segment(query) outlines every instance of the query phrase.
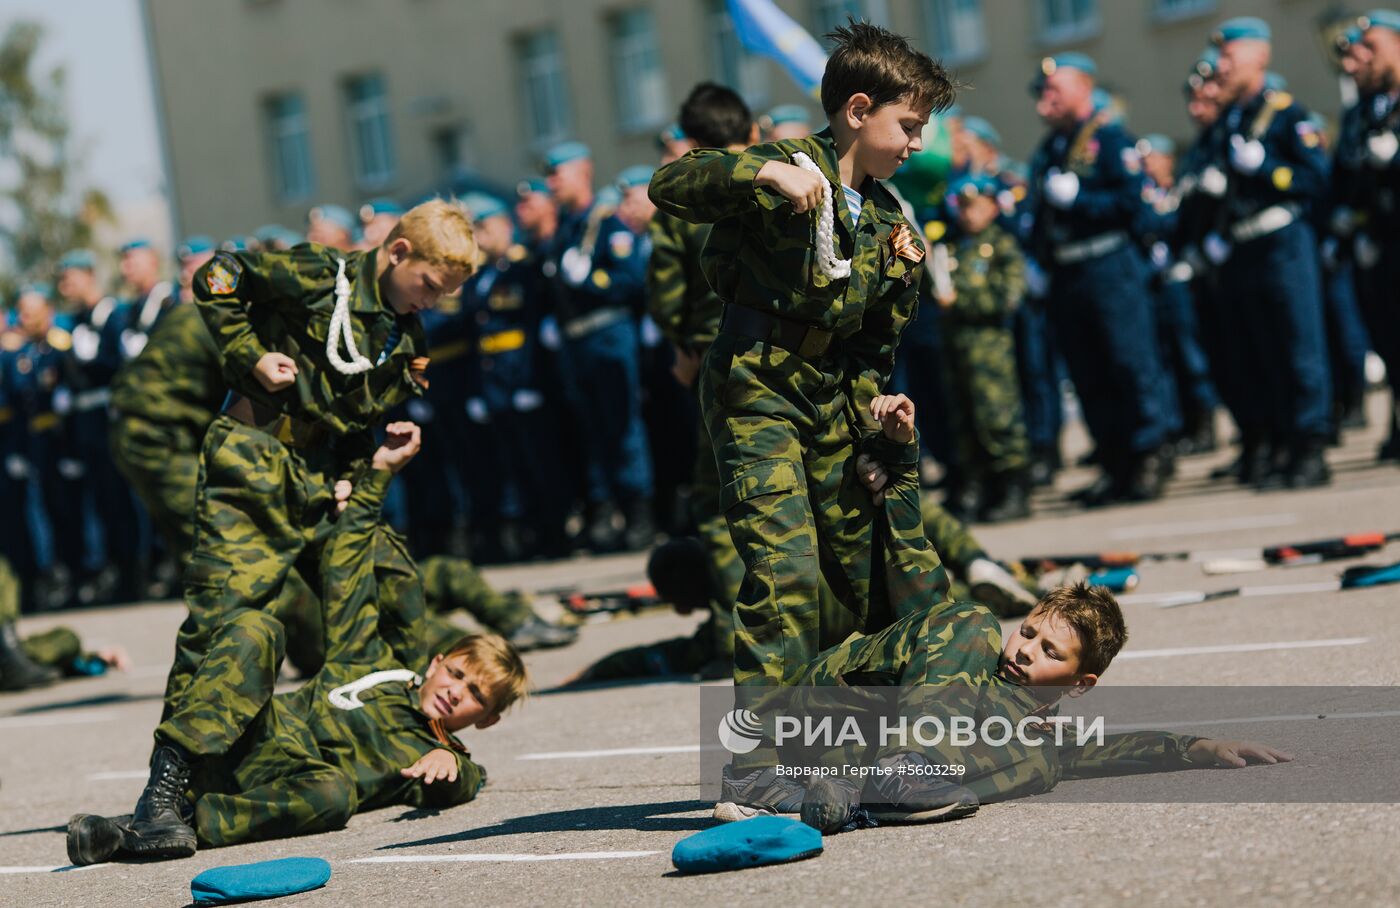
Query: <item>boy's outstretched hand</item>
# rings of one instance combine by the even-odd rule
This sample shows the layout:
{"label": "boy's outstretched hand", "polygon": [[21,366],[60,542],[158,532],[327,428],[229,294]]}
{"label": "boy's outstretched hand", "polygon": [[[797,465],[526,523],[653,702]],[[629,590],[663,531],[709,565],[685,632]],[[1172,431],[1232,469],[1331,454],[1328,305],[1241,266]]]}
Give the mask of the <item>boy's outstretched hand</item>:
{"label": "boy's outstretched hand", "polygon": [[1273,764],[1292,761],[1292,755],[1257,742],[1216,740],[1203,738],[1194,743],[1190,748],[1187,755],[1192,762],[1227,768],[1240,768],[1252,763]]}
{"label": "boy's outstretched hand", "polygon": [[878,395],[872,401],[870,406],[871,414],[881,425],[883,433],[886,437],[898,443],[907,444],[915,439],[915,427],[914,422],[915,408],[913,403],[904,393],[894,395]]}
{"label": "boy's outstretched hand", "polygon": [[412,765],[401,770],[401,775],[407,778],[416,778],[429,785],[441,778],[449,782],[456,782],[458,774],[458,761],[451,751],[441,748],[435,748],[420,758]]}
{"label": "boy's outstretched hand", "polygon": [[797,213],[815,210],[820,206],[827,183],[825,177],[809,172],[795,165],[780,161],[769,161],[761,167],[755,178],[756,185],[772,189],[788,199]]}
{"label": "boy's outstretched hand", "polygon": [[421,430],[415,423],[404,421],[391,423],[386,426],[386,437],[381,445],[372,455],[372,465],[374,469],[387,470],[392,473],[398,473],[421,449]]}

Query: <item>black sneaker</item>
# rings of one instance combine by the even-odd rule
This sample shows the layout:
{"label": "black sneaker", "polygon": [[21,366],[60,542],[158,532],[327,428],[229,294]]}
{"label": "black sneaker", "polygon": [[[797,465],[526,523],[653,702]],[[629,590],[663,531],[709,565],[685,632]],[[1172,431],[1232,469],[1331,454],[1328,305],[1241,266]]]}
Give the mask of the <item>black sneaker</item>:
{"label": "black sneaker", "polygon": [[877,766],[890,770],[889,774],[873,775],[867,782],[863,800],[870,817],[879,822],[898,823],[939,822],[969,816],[978,810],[979,802],[975,794],[967,789],[930,773],[930,764],[918,753],[905,753],[879,760]]}
{"label": "black sneaker", "polygon": [[801,819],[803,823],[818,830],[824,834],[829,834],[877,825],[860,802],[860,788],[854,781],[839,777],[821,776],[808,785],[801,807]]}
{"label": "black sneaker", "polygon": [[67,851],[70,862],[77,866],[86,866],[108,861],[121,849],[125,841],[127,826],[131,819],[131,815],[110,818],[101,816],[78,814],[69,819],[67,833]]}
{"label": "black sneaker", "polygon": [[802,785],[790,778],[778,776],[775,767],[759,769],[737,779],[732,776],[730,766],[723,769],[721,796],[714,809],[714,819],[724,822],[740,821],[766,815],[798,816],[801,812],[805,791]]}
{"label": "black sneaker", "polygon": [[190,813],[186,792],[189,785],[191,771],[187,755],[178,747],[171,745],[158,745],[153,755],[149,780],[138,802],[126,837],[125,850],[135,856],[160,859],[190,857],[196,851],[196,834],[189,821]]}

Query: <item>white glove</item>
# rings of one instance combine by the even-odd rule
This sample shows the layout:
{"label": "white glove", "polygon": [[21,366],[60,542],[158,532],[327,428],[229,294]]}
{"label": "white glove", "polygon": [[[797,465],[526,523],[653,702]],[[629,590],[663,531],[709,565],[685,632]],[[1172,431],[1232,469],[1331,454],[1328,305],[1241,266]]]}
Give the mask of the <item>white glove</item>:
{"label": "white glove", "polygon": [[121,335],[121,340],[124,353],[127,359],[135,359],[146,346],[148,338],[145,333],[129,329],[124,329]]}
{"label": "white glove", "polygon": [[522,413],[531,412],[541,407],[544,401],[543,395],[537,391],[529,389],[520,389],[513,392],[512,401],[515,411]]}
{"label": "white glove", "polygon": [[57,461],[57,469],[61,477],[66,480],[73,481],[80,479],[84,476],[86,471],[84,465],[81,461],[74,458],[62,458]]}
{"label": "white glove", "polygon": [[1373,168],[1382,169],[1390,165],[1400,147],[1400,140],[1394,132],[1386,131],[1369,137],[1367,141],[1368,161]]}
{"label": "white glove", "polygon": [[435,409],[429,401],[418,399],[414,399],[407,402],[406,408],[409,416],[412,421],[421,425],[432,422],[435,415]]}
{"label": "white glove", "polygon": [[483,400],[477,397],[473,397],[466,400],[465,409],[469,418],[474,422],[478,424],[485,424],[489,422],[489,413]]}
{"label": "white glove", "polygon": [[1044,191],[1049,204],[1062,210],[1067,210],[1072,206],[1079,192],[1080,186],[1079,176],[1072,172],[1062,172],[1057,169],[1053,169],[1048,173],[1044,183]]}
{"label": "white glove", "polygon": [[1349,236],[1355,228],[1355,213],[1350,207],[1340,206],[1334,210],[1330,219],[1330,227],[1332,232],[1337,235],[1343,237]]}
{"label": "white glove", "polygon": [[1357,264],[1364,270],[1372,269],[1379,261],[1381,256],[1381,248],[1366,234],[1362,233],[1357,235],[1354,244],[1354,253]]}
{"label": "white glove", "polygon": [[1231,245],[1217,233],[1209,233],[1203,241],[1203,250],[1208,260],[1213,264],[1218,266],[1227,261],[1231,253]]}
{"label": "white glove", "polygon": [[1228,177],[1218,168],[1211,164],[1200,175],[1199,184],[1201,191],[1210,196],[1217,198],[1223,196],[1228,187]]}
{"label": "white glove", "polygon": [[1246,140],[1238,134],[1231,137],[1231,148],[1230,155],[1233,166],[1239,171],[1247,175],[1252,175],[1258,172],[1264,163],[1265,153],[1263,145],[1256,139]]}
{"label": "white glove", "polygon": [[4,462],[5,470],[9,477],[15,481],[23,481],[29,476],[29,468],[27,460],[22,456],[18,454],[11,454],[6,457]]}
{"label": "white glove", "polygon": [[648,314],[643,316],[640,323],[640,344],[647,349],[655,349],[664,339],[658,327]]}
{"label": "white glove", "polygon": [[1046,273],[1034,259],[1027,259],[1025,263],[1025,280],[1028,294],[1034,298],[1043,298],[1049,292],[1049,279]]}
{"label": "white glove", "polygon": [[1151,246],[1149,251],[1151,262],[1155,269],[1159,271],[1167,266],[1170,260],[1170,250],[1165,242],[1158,241]]}
{"label": "white glove", "polygon": [[540,342],[547,350],[556,351],[561,350],[562,338],[557,321],[553,316],[546,316],[541,321],[539,331]]}
{"label": "white glove", "polygon": [[71,391],[66,387],[59,387],[55,391],[51,400],[52,407],[54,412],[60,415],[66,415],[71,412],[73,405],[73,397]]}

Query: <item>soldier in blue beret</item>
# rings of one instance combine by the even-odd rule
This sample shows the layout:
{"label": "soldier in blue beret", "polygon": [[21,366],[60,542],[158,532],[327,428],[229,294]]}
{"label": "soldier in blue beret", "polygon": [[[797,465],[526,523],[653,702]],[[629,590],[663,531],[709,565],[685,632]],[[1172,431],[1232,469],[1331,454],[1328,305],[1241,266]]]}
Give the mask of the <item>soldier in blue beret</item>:
{"label": "soldier in blue beret", "polygon": [[359,247],[365,249],[378,248],[405,212],[404,207],[394,200],[386,198],[376,198],[361,206],[358,212],[361,225],[361,236]]}
{"label": "soldier in blue beret", "polygon": [[262,250],[272,252],[285,251],[306,240],[302,235],[291,229],[279,224],[268,224],[255,229],[253,235],[258,241]]}
{"label": "soldier in blue beret", "polygon": [[786,104],[775,107],[760,119],[759,124],[766,141],[779,141],[785,139],[805,137],[811,133],[812,117],[807,108],[799,104]]}
{"label": "soldier in blue beret", "polygon": [[1320,136],[1305,109],[1286,92],[1266,89],[1271,50],[1268,25],[1249,17],[1226,21],[1215,34],[1224,112],[1212,129],[1213,166],[1225,177],[1221,224],[1207,253],[1219,267],[1221,297],[1240,317],[1229,346],[1222,352],[1239,372],[1240,400],[1235,408],[1243,441],[1240,479],[1259,485],[1317,486],[1331,481],[1323,452],[1333,428],[1331,383],[1316,235],[1310,221],[1323,201],[1327,186],[1327,163]]}
{"label": "soldier in blue beret", "polygon": [[[615,209],[593,186],[593,166],[588,148],[579,142],[566,142],[549,149],[545,161],[549,189],[559,207],[560,223],[546,251],[543,272],[553,290],[555,328],[544,327],[545,342],[556,342],[566,392],[585,443],[588,546],[596,551],[614,551],[629,546],[640,548],[651,544],[653,481],[652,466],[641,416],[638,324],[630,306],[637,286],[627,279],[635,273],[645,276],[645,256],[633,232],[616,226]],[[612,518],[621,510],[629,530],[619,533]],[[641,254],[640,271],[627,267]],[[612,186],[615,199],[622,193]]]}
{"label": "soldier in blue beret", "polygon": [[[1372,345],[1385,364],[1392,389],[1400,372],[1400,318],[1392,301],[1400,267],[1394,260],[1400,248],[1400,161],[1397,157],[1400,106],[1395,99],[1400,82],[1400,11],[1377,9],[1365,13],[1341,37],[1341,69],[1355,81],[1359,95],[1357,103],[1343,112],[1332,162],[1328,238],[1324,240],[1324,252],[1335,247],[1337,263],[1352,265],[1357,295]],[[1378,451],[1381,460],[1400,460],[1400,426],[1392,407],[1389,436]]]}
{"label": "soldier in blue beret", "polygon": [[306,239],[310,242],[337,249],[349,251],[355,247],[355,235],[359,225],[357,220],[347,209],[338,205],[324,204],[311,209],[308,215],[308,229]]}
{"label": "soldier in blue beret", "polygon": [[1135,141],[1120,124],[1095,112],[1093,93],[1097,68],[1093,60],[1079,53],[1062,53],[1043,59],[1037,112],[1051,129],[1032,159],[1029,208],[1034,214],[1031,250],[1049,274],[1048,310],[1095,443],[1102,476],[1079,496],[1087,506],[1122,500],[1144,500],[1159,497],[1172,467],[1166,445],[1169,426],[1161,401],[1163,379],[1148,288],[1148,270],[1131,234],[1142,203],[1143,175]]}
{"label": "soldier in blue beret", "polygon": [[657,148],[661,155],[661,163],[665,164],[677,159],[693,148],[696,144],[686,135],[678,123],[671,123],[655,136]]}
{"label": "soldier in blue beret", "polygon": [[174,301],[175,287],[171,282],[162,278],[162,259],[148,240],[139,237],[121,246],[120,269],[126,292],[122,300],[131,310],[131,322],[122,333],[124,357],[130,359],[139,354],[156,323]]}
{"label": "soldier in blue beret", "polygon": [[517,225],[524,235],[538,268],[544,247],[552,238],[558,226],[559,211],[544,180],[537,177],[523,180],[517,184],[514,212]]}
{"label": "soldier in blue beret", "polygon": [[176,258],[179,269],[177,296],[180,302],[193,302],[194,298],[192,284],[194,273],[214,256],[217,248],[213,238],[206,235],[199,234],[187,237],[176,247]]}

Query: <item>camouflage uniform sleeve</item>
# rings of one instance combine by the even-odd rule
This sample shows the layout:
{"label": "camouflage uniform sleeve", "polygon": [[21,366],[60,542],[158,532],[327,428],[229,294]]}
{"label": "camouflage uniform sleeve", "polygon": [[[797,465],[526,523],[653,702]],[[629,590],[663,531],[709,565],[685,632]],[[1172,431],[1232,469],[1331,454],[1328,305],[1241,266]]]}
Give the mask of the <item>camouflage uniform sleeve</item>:
{"label": "camouflage uniform sleeve", "polygon": [[322,557],[323,608],[326,663],[346,663],[369,664],[392,661],[390,651],[379,633],[380,613],[375,568],[376,535],[381,509],[392,475],[386,470],[369,470],[356,481],[346,509],[339,517]]}
{"label": "camouflage uniform sleeve", "polygon": [[650,226],[652,248],[647,275],[649,310],[652,318],[664,336],[676,346],[685,347],[686,340],[682,332],[687,287],[685,274],[686,253],[684,237],[678,227],[681,222],[667,214],[657,214]]}
{"label": "camouflage uniform sleeve", "polygon": [[660,210],[691,223],[712,223],[728,216],[739,215],[760,206],[771,209],[787,201],[780,195],[757,187],[754,183],[758,173],[769,161],[788,161],[788,154],[781,145],[771,143],[751,147],[741,152],[727,152],[716,149],[696,149],[658,170],[652,178],[648,194]]}
{"label": "camouflage uniform sleeve", "polygon": [[931,545],[924,529],[919,474],[919,440],[903,445],[890,441],[881,434],[867,439],[863,446],[865,451],[885,465],[889,478],[883,507],[888,533],[885,573],[890,604],[896,616],[905,616],[946,600],[950,589],[950,581],[938,553]]}
{"label": "camouflage uniform sleeve", "polygon": [[258,336],[249,318],[249,308],[254,306],[294,304],[306,292],[307,286],[334,278],[324,255],[308,244],[280,253],[220,252],[196,272],[192,285],[197,305],[221,354],[225,376],[234,382],[246,375],[269,350]]}
{"label": "camouflage uniform sleeve", "polygon": [[[846,349],[853,366],[851,403],[859,409],[867,407],[874,396],[883,393],[893,368],[897,343],[902,331],[916,315],[923,263],[911,264],[901,259],[899,264],[910,271],[908,282],[891,276],[887,269],[873,277],[874,297],[867,306],[860,329],[846,341]],[[905,223],[902,218],[897,223]]]}
{"label": "camouflage uniform sleeve", "polygon": [[1102,744],[1072,745],[1058,748],[1065,779],[1086,778],[1177,770],[1196,767],[1187,757],[1188,749],[1201,738],[1158,731],[1144,731],[1105,736]]}

